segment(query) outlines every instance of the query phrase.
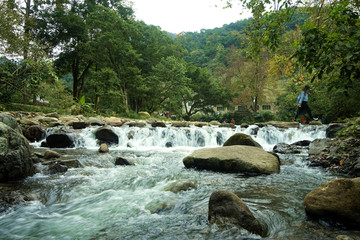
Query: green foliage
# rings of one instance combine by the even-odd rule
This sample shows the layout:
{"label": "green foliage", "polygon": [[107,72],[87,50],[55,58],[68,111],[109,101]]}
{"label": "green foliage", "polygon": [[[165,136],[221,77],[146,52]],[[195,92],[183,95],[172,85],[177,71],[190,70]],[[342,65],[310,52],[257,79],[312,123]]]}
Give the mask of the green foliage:
{"label": "green foliage", "polygon": [[271,121],[275,119],[275,117],[273,113],[269,111],[261,111],[255,115],[254,118],[256,122],[266,122]]}
{"label": "green foliage", "polygon": [[[299,44],[299,47],[296,53],[299,63],[303,65],[310,73],[314,73],[313,81],[316,78],[320,79],[332,78],[333,80],[329,86],[330,90],[340,88],[346,90],[351,89],[360,76],[360,26],[359,13],[354,7],[352,1],[333,1],[330,6],[324,6],[323,10],[319,10],[320,14],[314,20],[307,23],[303,28],[303,37]],[[357,7],[360,7],[356,1]]]}
{"label": "green foliage", "polygon": [[346,138],[353,137],[359,139],[360,137],[360,117],[354,117],[356,118],[348,119],[347,119],[346,123],[346,127],[337,132],[337,136],[344,139]]}

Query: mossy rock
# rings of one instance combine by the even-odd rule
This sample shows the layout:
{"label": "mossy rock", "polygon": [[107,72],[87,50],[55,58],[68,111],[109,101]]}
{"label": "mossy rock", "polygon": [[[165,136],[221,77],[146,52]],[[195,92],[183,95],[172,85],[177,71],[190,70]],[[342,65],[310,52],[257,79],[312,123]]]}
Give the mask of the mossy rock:
{"label": "mossy rock", "polygon": [[257,147],[262,148],[260,144],[253,140],[251,136],[241,133],[237,133],[232,136],[225,142],[223,146],[243,145],[248,146],[253,146]]}

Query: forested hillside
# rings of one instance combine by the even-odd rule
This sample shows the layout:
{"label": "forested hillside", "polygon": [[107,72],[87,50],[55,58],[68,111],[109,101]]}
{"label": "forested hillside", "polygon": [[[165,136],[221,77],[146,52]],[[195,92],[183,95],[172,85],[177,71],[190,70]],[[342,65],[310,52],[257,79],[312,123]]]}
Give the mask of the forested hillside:
{"label": "forested hillside", "polygon": [[[357,1],[343,1],[321,2],[299,7],[292,5],[291,1],[281,1],[284,5],[275,11],[265,11],[265,1],[243,0],[252,11],[254,17],[214,29],[204,30],[198,33],[182,33],[174,37],[157,27],[136,21],[133,9],[122,0],[108,1],[29,1],[4,0],[0,2],[0,39],[2,48],[0,54],[0,105],[2,109],[11,108],[13,103],[29,104],[46,106],[59,111],[88,114],[128,114],[144,111],[155,113],[168,111],[179,118],[189,119],[195,116],[213,118],[220,120],[223,116],[213,115],[214,106],[228,107],[227,117],[234,117],[245,122],[238,107],[243,107],[251,115],[246,121],[277,119],[290,120],[296,110],[296,98],[304,84],[311,85],[311,105],[314,115],[331,120],[357,115],[360,110],[358,103],[360,69],[359,60],[360,56],[359,5]],[[263,112],[259,105],[272,103],[275,107],[271,114]]]}

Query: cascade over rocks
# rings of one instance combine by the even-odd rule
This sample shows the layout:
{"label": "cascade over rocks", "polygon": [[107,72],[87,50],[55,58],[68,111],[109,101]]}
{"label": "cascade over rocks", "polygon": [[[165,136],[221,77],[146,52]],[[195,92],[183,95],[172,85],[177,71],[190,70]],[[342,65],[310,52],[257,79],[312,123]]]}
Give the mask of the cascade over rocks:
{"label": "cascade over rocks", "polygon": [[247,206],[238,196],[233,193],[229,191],[217,191],[212,193],[209,200],[209,206],[208,219],[211,224],[225,225],[229,223],[245,229],[252,233],[257,234],[263,237],[267,234],[265,229],[260,223],[253,215],[250,210]]}
{"label": "cascade over rocks", "polygon": [[265,174],[280,173],[280,164],[277,157],[257,147],[249,146],[236,145],[232,146],[228,146],[215,148],[206,148],[197,150],[182,160],[186,168],[194,168],[202,170],[210,170],[220,172],[238,173],[257,174]]}
{"label": "cascade over rocks", "polygon": [[[35,169],[33,163],[30,147],[25,137],[21,134],[21,130],[17,125],[15,119],[10,116],[4,116],[2,115],[0,120],[5,122],[0,122],[0,182],[4,182],[13,180],[27,178],[25,177],[31,176],[35,173]],[[6,125],[9,124],[10,126]]]}
{"label": "cascade over rocks", "polygon": [[262,148],[260,144],[259,144],[251,138],[251,136],[241,133],[237,133],[232,136],[225,142],[223,146],[241,145],[252,146],[253,146],[257,147]]}
{"label": "cascade over rocks", "polygon": [[98,129],[97,129],[95,133],[95,135],[96,139],[100,141],[100,145],[102,143],[106,143],[107,145],[111,145],[115,144],[115,145],[119,143],[119,138],[118,136],[111,128],[107,127],[102,127]]}
{"label": "cascade over rocks", "polygon": [[360,227],[360,178],[347,179],[343,178],[344,179],[337,179],[324,184],[307,194],[304,200],[304,204],[306,212],[309,215],[318,218],[327,219],[331,219],[338,222],[339,221],[346,225],[359,229]]}

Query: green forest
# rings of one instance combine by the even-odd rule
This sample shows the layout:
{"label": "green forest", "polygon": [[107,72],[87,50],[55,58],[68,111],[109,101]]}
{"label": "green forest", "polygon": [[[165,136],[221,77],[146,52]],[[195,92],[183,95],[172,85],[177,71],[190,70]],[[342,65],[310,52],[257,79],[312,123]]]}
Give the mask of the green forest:
{"label": "green forest", "polygon": [[[314,1],[266,0],[227,0],[228,7],[239,2],[252,11],[252,18],[225,25],[221,28],[202,30],[198,32],[186,32],[175,35],[162,30],[158,27],[137,20],[131,5],[122,0],[23,0],[1,0],[0,5],[0,111],[32,109],[39,106],[41,110],[73,114],[134,116],[139,112],[146,111],[154,116],[167,111],[176,119],[195,120],[217,120],[234,118],[237,123],[275,120],[288,121],[293,119],[296,111],[296,98],[305,84],[311,87],[309,104],[314,116],[325,119],[329,122],[359,115],[360,75],[360,2],[354,0]],[[261,105],[270,101],[274,104],[272,111],[265,111]],[[218,113],[215,106],[220,106],[230,111]]]}

